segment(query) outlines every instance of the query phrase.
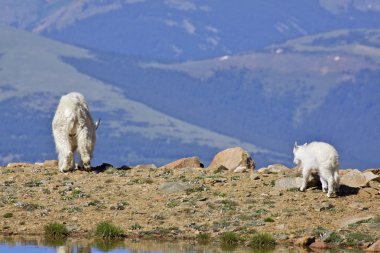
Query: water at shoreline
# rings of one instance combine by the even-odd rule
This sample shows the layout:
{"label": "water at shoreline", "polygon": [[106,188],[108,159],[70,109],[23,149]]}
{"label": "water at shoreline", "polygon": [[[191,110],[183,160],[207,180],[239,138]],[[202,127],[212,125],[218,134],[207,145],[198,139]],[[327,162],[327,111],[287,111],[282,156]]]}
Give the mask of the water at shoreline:
{"label": "water at shoreline", "polygon": [[313,251],[309,249],[305,249],[294,247],[277,246],[269,249],[254,249],[246,247],[224,247],[216,243],[201,244],[197,242],[176,241],[172,242],[167,242],[148,240],[125,240],[107,241],[96,239],[74,239],[70,238],[66,240],[47,240],[42,237],[4,237],[0,239],[0,252],[5,253],[9,252],[16,253],[26,252],[31,253],[49,253],[53,252],[60,253],[88,253],[109,252],[113,253],[130,252],[183,252],[222,253],[226,252],[245,253],[273,253],[277,252],[284,253],[305,253],[309,252],[328,253],[359,253],[364,252],[359,250],[352,250],[334,249]]}

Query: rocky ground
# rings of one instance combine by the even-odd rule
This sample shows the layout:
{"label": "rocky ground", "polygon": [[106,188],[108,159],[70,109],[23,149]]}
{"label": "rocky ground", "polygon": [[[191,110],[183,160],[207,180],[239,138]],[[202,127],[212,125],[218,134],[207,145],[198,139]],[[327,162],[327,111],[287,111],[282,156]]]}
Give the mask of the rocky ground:
{"label": "rocky ground", "polygon": [[[342,192],[334,198],[327,198],[318,186],[309,187],[306,192],[300,192],[295,188],[299,181],[299,171],[279,165],[273,165],[263,169],[237,173],[219,168],[215,169],[189,167],[190,163],[181,160],[158,169],[153,165],[143,165],[132,168],[128,167],[114,168],[110,165],[104,164],[88,172],[78,170],[67,173],[59,173],[54,160],[39,164],[10,164],[5,167],[0,167],[0,230],[3,235],[42,235],[46,224],[54,222],[64,223],[75,236],[90,236],[98,222],[109,221],[121,227],[128,237],[178,239],[196,238],[200,234],[208,234],[216,240],[222,232],[232,231],[243,237],[247,237],[257,232],[267,232],[273,234],[278,243],[310,244],[315,238],[318,243],[333,243],[357,247],[368,247],[380,238],[380,184],[377,170],[372,170],[373,177],[357,187],[342,185]],[[351,170],[341,170],[341,176],[355,172]],[[350,184],[354,181],[350,175],[346,184]]]}

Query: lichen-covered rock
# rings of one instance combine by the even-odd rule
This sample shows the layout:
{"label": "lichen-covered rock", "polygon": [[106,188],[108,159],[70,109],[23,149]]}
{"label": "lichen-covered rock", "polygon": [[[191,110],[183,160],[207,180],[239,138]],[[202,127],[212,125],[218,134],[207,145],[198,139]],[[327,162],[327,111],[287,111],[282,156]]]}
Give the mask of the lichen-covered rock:
{"label": "lichen-covered rock", "polygon": [[187,168],[198,168],[203,167],[202,163],[200,161],[199,157],[194,156],[194,157],[183,158],[172,162],[161,167],[158,169],[170,169]]}
{"label": "lichen-covered rock", "polygon": [[246,151],[240,147],[233,147],[235,148],[230,148],[222,151],[215,155],[213,159],[208,168],[212,170],[222,169],[226,169],[229,171],[238,172],[251,171],[255,169],[255,162],[250,156],[247,151]]}

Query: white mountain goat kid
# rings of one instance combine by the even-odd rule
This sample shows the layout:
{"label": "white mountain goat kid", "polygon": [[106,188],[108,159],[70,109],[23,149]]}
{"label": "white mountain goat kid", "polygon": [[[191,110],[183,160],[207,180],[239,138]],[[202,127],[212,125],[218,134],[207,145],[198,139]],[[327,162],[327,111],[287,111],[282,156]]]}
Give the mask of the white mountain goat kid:
{"label": "white mountain goat kid", "polygon": [[78,165],[79,169],[91,170],[91,162],[92,157],[96,140],[96,130],[100,121],[95,124],[92,119],[88,106],[83,95],[76,92],[72,92],[63,96],[62,96],[59,103],[54,117],[52,123],[53,134],[57,153],[58,153],[59,169],[61,172],[65,172],[74,169],[75,166],[74,161],[74,152],[78,151],[80,159]]}
{"label": "white mountain goat kid", "polygon": [[334,192],[336,193],[339,189],[339,167],[338,154],[335,148],[328,143],[320,142],[313,142],[309,144],[299,145],[295,144],[293,151],[294,157],[294,163],[301,167],[302,171],[303,181],[299,191],[304,191],[306,188],[308,179],[313,169],[318,170],[322,187],[323,192],[327,192],[327,196],[331,197]]}

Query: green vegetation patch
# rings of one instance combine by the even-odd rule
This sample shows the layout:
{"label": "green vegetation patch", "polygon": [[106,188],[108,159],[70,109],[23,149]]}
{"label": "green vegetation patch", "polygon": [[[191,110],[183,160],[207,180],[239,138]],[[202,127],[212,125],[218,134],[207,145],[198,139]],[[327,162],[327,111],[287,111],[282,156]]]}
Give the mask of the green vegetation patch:
{"label": "green vegetation patch", "polygon": [[240,236],[233,232],[225,232],[220,235],[220,240],[223,245],[227,245],[232,246],[237,245],[240,239]]}
{"label": "green vegetation patch", "polygon": [[0,174],[8,174],[15,173],[15,170],[9,169],[4,170],[0,171]]}
{"label": "green vegetation patch", "polygon": [[359,232],[355,232],[348,234],[346,237],[346,242],[347,246],[350,246],[357,247],[361,245],[366,242],[370,242],[374,241],[374,237],[371,236],[371,235]]}
{"label": "green vegetation patch", "polygon": [[138,230],[143,228],[141,225],[136,223],[136,224],[131,225],[129,228],[129,229],[134,230]]}
{"label": "green vegetation patch", "polygon": [[25,187],[39,187],[43,185],[43,182],[39,180],[33,180],[35,179],[28,181],[25,183],[24,184]]}
{"label": "green vegetation patch", "polygon": [[313,230],[313,235],[318,237],[322,236],[328,232],[329,231],[325,228],[321,226],[319,226]]}
{"label": "green vegetation patch", "polygon": [[237,202],[232,200],[224,199],[223,200],[215,201],[215,204],[219,204],[222,211],[223,210],[236,210],[236,207],[240,204]]}
{"label": "green vegetation patch", "polygon": [[374,218],[370,220],[370,225],[373,227],[380,229],[380,216],[378,216],[374,217]]}
{"label": "green vegetation patch", "polygon": [[364,220],[359,221],[348,225],[349,228],[355,228],[361,225],[361,224],[370,223],[371,223],[373,219],[371,217],[370,219]]}
{"label": "green vegetation patch", "polygon": [[58,238],[67,237],[69,234],[69,232],[65,225],[57,223],[50,223],[44,226],[45,236],[51,238]]}
{"label": "green vegetation patch", "polygon": [[186,189],[186,194],[189,195],[192,193],[198,192],[202,192],[207,191],[209,190],[207,186],[203,185],[202,186],[194,187],[195,188]]}
{"label": "green vegetation patch", "polygon": [[171,201],[169,202],[165,205],[169,208],[173,208],[179,205],[176,201]]}
{"label": "green vegetation patch", "polygon": [[78,206],[73,206],[71,207],[66,207],[62,208],[62,211],[70,213],[73,213],[82,212],[82,208]]}
{"label": "green vegetation patch", "polygon": [[202,243],[208,242],[210,239],[210,234],[206,233],[201,233],[197,235],[197,240]]}
{"label": "green vegetation patch", "polygon": [[15,182],[14,180],[10,180],[8,181],[4,181],[4,186],[10,186],[16,183]]}
{"label": "green vegetation patch", "polygon": [[127,205],[128,207],[129,203],[125,201],[120,201],[122,202],[118,202],[115,206],[111,206],[110,209],[113,210],[124,210],[126,207]]}
{"label": "green vegetation patch", "polygon": [[150,178],[136,178],[138,179],[134,179],[129,182],[128,185],[141,184],[152,184],[155,182]]}
{"label": "green vegetation patch", "polygon": [[99,237],[106,238],[120,238],[125,236],[125,234],[122,228],[118,227],[111,223],[107,222],[101,222],[97,224],[95,231],[95,235]]}
{"label": "green vegetation patch", "polygon": [[269,217],[268,217],[264,219],[264,222],[275,222],[275,220],[273,218]]}
{"label": "green vegetation patch", "polygon": [[274,237],[271,234],[267,233],[256,233],[258,234],[254,234],[248,241],[248,246],[252,247],[253,248],[261,248],[274,247],[276,243],[276,241]]}
{"label": "green vegetation patch", "polygon": [[30,211],[34,211],[38,209],[43,209],[44,207],[40,205],[33,203],[19,202],[14,205],[16,206],[23,209],[23,210]]}
{"label": "green vegetation patch", "polygon": [[258,218],[259,218],[264,214],[268,213],[268,210],[264,209],[256,209],[258,210],[254,210],[252,214],[253,217]]}
{"label": "green vegetation patch", "polygon": [[339,243],[343,241],[343,239],[338,233],[334,232],[331,233],[331,234],[327,236],[327,237],[324,241],[328,243]]}
{"label": "green vegetation patch", "polygon": [[5,218],[9,218],[13,217],[13,213],[6,213],[2,216]]}

